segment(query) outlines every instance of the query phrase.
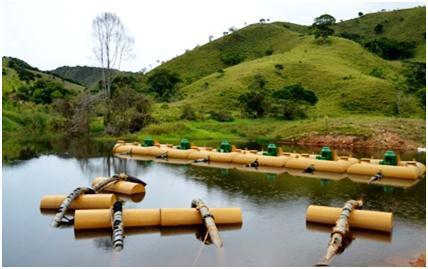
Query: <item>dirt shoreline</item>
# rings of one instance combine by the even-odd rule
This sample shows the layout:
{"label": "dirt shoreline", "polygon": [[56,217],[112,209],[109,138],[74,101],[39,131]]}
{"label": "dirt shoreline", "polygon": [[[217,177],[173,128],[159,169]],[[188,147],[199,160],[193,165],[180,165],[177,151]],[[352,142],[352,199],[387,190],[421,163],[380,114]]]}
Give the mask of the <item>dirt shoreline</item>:
{"label": "dirt shoreline", "polygon": [[404,139],[394,133],[386,132],[381,135],[375,135],[368,137],[364,137],[349,135],[335,135],[333,134],[323,135],[313,132],[296,139],[281,141],[282,144],[292,144],[306,146],[322,146],[326,145],[339,148],[357,148],[380,149],[409,150],[415,150],[419,147],[426,147],[421,143],[419,144],[414,141]]}

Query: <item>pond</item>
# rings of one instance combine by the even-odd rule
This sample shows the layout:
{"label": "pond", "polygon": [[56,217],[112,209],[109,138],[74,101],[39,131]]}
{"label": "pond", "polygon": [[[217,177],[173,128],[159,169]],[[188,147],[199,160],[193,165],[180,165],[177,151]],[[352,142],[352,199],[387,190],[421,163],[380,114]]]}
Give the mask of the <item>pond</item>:
{"label": "pond", "polygon": [[[24,146],[33,150],[18,150],[13,157],[3,155],[3,266],[221,266],[311,266],[319,261],[325,254],[332,226],[310,225],[305,222],[305,211],[310,204],[341,207],[346,200],[365,196],[365,209],[394,212],[394,229],[392,234],[376,233],[353,229],[353,240],[347,249],[332,261],[333,266],[409,266],[408,262],[425,252],[425,213],[426,185],[424,177],[416,185],[405,189],[388,186],[372,185],[354,182],[347,178],[339,181],[291,176],[287,174],[276,175],[201,167],[166,164],[115,158],[110,153],[113,142],[96,142],[86,140],[48,143],[41,149],[29,144]],[[67,194],[78,186],[89,186],[94,177],[112,175],[122,171],[147,181],[145,196],[125,197],[125,208],[190,207],[191,199],[200,198],[212,207],[241,207],[243,214],[243,224],[239,226],[220,227],[220,234],[224,242],[224,247],[219,249],[212,245],[202,245],[204,234],[200,226],[171,228],[141,228],[125,229],[125,245],[121,252],[113,252],[109,230],[91,231],[74,231],[73,227],[53,228],[49,226],[54,214],[39,210],[40,197],[47,194]],[[416,153],[402,153],[403,159],[415,158],[425,163],[425,155]],[[381,156],[383,151],[361,152],[353,152],[358,157]],[[313,149],[297,148],[298,152],[317,150]]]}

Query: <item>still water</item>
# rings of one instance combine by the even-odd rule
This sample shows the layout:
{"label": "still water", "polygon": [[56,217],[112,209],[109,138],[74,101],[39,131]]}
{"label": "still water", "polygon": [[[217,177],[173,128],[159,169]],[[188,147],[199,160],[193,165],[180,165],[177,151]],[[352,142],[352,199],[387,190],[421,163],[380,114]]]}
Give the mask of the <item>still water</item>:
{"label": "still water", "polygon": [[[394,229],[392,234],[374,233],[361,230],[353,230],[354,239],[348,248],[331,263],[335,266],[408,266],[409,262],[425,252],[425,212],[426,187],[425,179],[420,180],[416,185],[406,189],[353,182],[348,178],[338,181],[313,178],[295,177],[288,174],[274,175],[199,167],[167,164],[121,159],[109,156],[112,143],[97,143],[78,142],[68,147],[55,146],[49,153],[28,155],[20,161],[3,158],[3,266],[257,266],[311,266],[324,256],[329,238],[331,226],[311,225],[305,223],[305,212],[309,204],[340,206],[347,200],[365,196],[365,209],[394,212]],[[192,199],[201,197],[210,207],[242,207],[243,224],[239,226],[220,227],[220,233],[225,245],[222,249],[202,244],[204,233],[200,227],[154,228],[125,229],[125,246],[122,252],[113,252],[109,230],[86,232],[77,232],[71,227],[55,228],[49,227],[54,214],[39,210],[40,198],[46,194],[67,194],[77,186],[89,186],[94,177],[110,175],[124,171],[147,182],[145,196],[123,197],[126,208],[189,207]],[[406,160],[415,157],[425,163],[425,157],[406,152]],[[383,152],[374,152],[370,155],[380,156]],[[357,157],[362,157],[364,153],[356,153]]]}

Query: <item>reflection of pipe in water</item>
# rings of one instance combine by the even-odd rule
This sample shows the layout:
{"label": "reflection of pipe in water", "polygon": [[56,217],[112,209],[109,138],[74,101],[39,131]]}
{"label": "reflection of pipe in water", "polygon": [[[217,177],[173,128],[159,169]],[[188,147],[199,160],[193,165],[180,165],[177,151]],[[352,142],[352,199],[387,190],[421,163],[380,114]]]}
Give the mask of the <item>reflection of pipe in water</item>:
{"label": "reflection of pipe in water", "polygon": [[[203,242],[206,232],[206,228],[201,225],[190,225],[186,226],[166,227],[130,227],[125,230],[125,236],[152,234],[159,233],[162,237],[166,237],[184,235],[194,234],[196,239]],[[93,239],[98,241],[102,238],[106,238],[104,243],[99,246],[95,246],[105,249],[112,249],[111,236],[111,229],[107,228],[102,229],[80,230],[74,229],[74,238],[77,240],[84,240]],[[234,231],[241,229],[242,224],[226,224],[222,225],[218,225],[219,232]],[[206,240],[206,244],[210,244],[210,240]]]}
{"label": "reflection of pipe in water", "polygon": [[237,167],[239,165],[232,163],[228,163],[210,161],[208,162],[193,162],[190,164],[194,166],[205,167],[213,168],[228,169],[233,169]]}
{"label": "reflection of pipe in water", "polygon": [[[389,233],[378,231],[370,231],[363,229],[353,228],[350,232],[352,236],[356,238],[357,239],[364,239],[371,240],[384,243],[391,243],[392,238],[391,233]],[[309,231],[319,232],[326,233],[331,233],[331,226],[329,225],[306,222],[306,229]]]}
{"label": "reflection of pipe in water", "polygon": [[155,160],[155,158],[154,156],[150,156],[134,155],[123,154],[119,154],[115,153],[114,156],[121,159],[129,160],[133,160],[149,162]]}
{"label": "reflection of pipe in water", "polygon": [[290,175],[294,176],[310,178],[325,179],[336,181],[342,180],[342,179],[346,178],[346,174],[342,173],[338,173],[319,171],[315,171],[311,173],[304,173],[302,170],[294,169],[287,168],[286,170]]}
{"label": "reflection of pipe in water", "polygon": [[179,159],[169,158],[167,159],[155,159],[155,162],[160,163],[174,164],[179,165],[189,165],[194,161],[185,159]]}
{"label": "reflection of pipe in water", "polygon": [[[383,177],[379,180],[374,181],[369,185],[374,185],[389,186],[403,188],[409,188],[415,185],[420,181],[418,180],[403,179],[387,177]],[[348,174],[348,178],[352,181],[356,182],[361,183],[369,184],[371,177],[369,176],[364,175]]]}
{"label": "reflection of pipe in water", "polygon": [[241,171],[250,172],[269,173],[270,174],[278,174],[276,175],[282,174],[286,172],[285,168],[281,167],[260,166],[254,167],[240,166],[236,166],[237,170]]}

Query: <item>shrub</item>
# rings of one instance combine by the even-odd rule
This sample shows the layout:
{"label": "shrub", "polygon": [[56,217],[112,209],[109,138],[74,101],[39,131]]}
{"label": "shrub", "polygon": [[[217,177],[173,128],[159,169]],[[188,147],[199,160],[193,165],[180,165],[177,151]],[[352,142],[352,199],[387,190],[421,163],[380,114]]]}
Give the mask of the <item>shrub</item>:
{"label": "shrub", "polygon": [[384,78],[384,73],[382,68],[375,67],[377,68],[373,68],[369,74],[374,77],[380,78]]}
{"label": "shrub", "polygon": [[214,111],[210,111],[209,114],[210,114],[210,118],[217,121],[222,122],[230,122],[234,121],[233,117],[227,112],[223,111],[216,112]]}
{"label": "shrub", "polygon": [[265,55],[267,56],[272,55],[274,51],[272,50],[274,49],[270,48],[265,50]]}
{"label": "shrub", "polygon": [[157,71],[152,75],[148,79],[148,91],[156,95],[156,97],[162,101],[169,101],[171,97],[177,94],[177,84],[182,81],[177,74],[169,71],[165,69],[162,69]]}
{"label": "shrub", "polygon": [[236,52],[229,52],[225,53],[222,53],[220,57],[222,62],[228,66],[232,66],[240,63],[246,58],[242,53]]}
{"label": "shrub", "polygon": [[306,102],[311,105],[315,105],[318,101],[318,99],[313,91],[309,90],[305,90],[300,84],[293,84],[295,85],[291,85],[287,86],[280,90],[275,91],[272,95],[274,98],[279,99],[288,100],[296,102]]}
{"label": "shrub", "polygon": [[390,39],[384,37],[379,39],[368,42],[364,45],[367,49],[385,59],[392,60],[397,60],[401,59],[410,58],[414,56],[414,51],[416,47],[416,42],[411,42],[403,41],[401,42]]}
{"label": "shrub", "polygon": [[382,24],[377,24],[374,28],[374,32],[375,34],[379,34],[383,33],[384,29]]}
{"label": "shrub", "polygon": [[241,107],[245,115],[251,118],[257,118],[262,117],[269,108],[269,102],[266,96],[267,89],[265,87],[267,83],[266,79],[261,75],[256,75],[248,87],[250,91],[240,95],[237,100],[241,103]]}
{"label": "shrub", "polygon": [[223,69],[219,69],[217,72],[220,74],[216,77],[219,78],[223,77],[225,72],[224,71]]}
{"label": "shrub", "polygon": [[309,90],[305,90],[300,84],[296,84],[287,86],[280,90],[274,91],[272,95],[273,98],[271,107],[270,114],[274,117],[287,120],[292,120],[307,117],[306,111],[308,106],[312,106],[316,104],[318,100],[314,92]]}
{"label": "shrub", "polygon": [[275,70],[276,68],[279,72],[279,70],[283,70],[284,68],[285,67],[281,64],[276,64],[275,66]]}
{"label": "shrub", "polygon": [[344,38],[349,39],[355,42],[360,43],[362,42],[363,38],[363,37],[358,34],[347,32],[343,32],[339,34],[339,36]]}
{"label": "shrub", "polygon": [[182,107],[181,117],[180,115],[181,120],[182,119],[189,120],[195,120],[197,119],[196,114],[194,110],[191,105],[187,104]]}

